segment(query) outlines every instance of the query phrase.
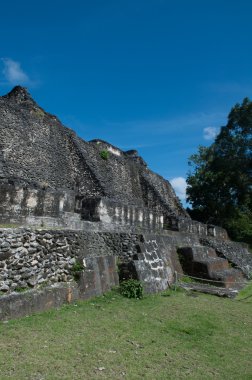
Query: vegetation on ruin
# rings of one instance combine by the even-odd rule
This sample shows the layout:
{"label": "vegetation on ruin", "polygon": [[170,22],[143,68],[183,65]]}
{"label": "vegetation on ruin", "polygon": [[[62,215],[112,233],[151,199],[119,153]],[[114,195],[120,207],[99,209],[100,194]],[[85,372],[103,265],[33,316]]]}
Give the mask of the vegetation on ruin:
{"label": "vegetation on ruin", "polygon": [[248,287],[245,295],[241,295],[240,299],[224,299],[213,296],[186,292],[179,289],[158,294],[145,296],[141,301],[122,297],[119,293],[113,292],[101,297],[25,318],[0,323],[0,362],[1,380],[14,379],[74,380],[82,379],[148,379],[152,380],[177,379],[212,379],[217,380],[252,379],[251,353],[252,349],[252,289]]}
{"label": "vegetation on ruin", "polygon": [[0,223],[0,228],[18,228],[19,226],[20,225],[8,223]]}
{"label": "vegetation on ruin", "polygon": [[100,153],[100,157],[105,160],[108,160],[109,156],[109,154],[108,150],[102,150]]}
{"label": "vegetation on ruin", "polygon": [[133,279],[127,279],[129,280],[122,281],[120,284],[119,290],[121,294],[125,297],[129,298],[142,299],[143,297],[143,286],[141,282],[137,280]]}
{"label": "vegetation on ruin", "polygon": [[71,272],[75,280],[78,281],[84,268],[83,264],[77,261],[73,264],[73,265],[71,269]]}
{"label": "vegetation on ruin", "polygon": [[83,270],[84,268],[83,264],[77,261],[73,264],[73,265],[71,269],[72,272],[79,272]]}
{"label": "vegetation on ruin", "polygon": [[189,165],[193,168],[189,174],[187,180],[189,186],[187,190],[188,200],[192,205],[193,209],[189,211],[194,219],[208,223],[212,223],[225,227],[232,238],[238,241],[244,241],[252,245],[252,102],[246,97],[241,104],[236,104],[232,109],[228,117],[227,125],[222,127],[213,144],[208,147],[199,147],[198,153],[190,157]]}

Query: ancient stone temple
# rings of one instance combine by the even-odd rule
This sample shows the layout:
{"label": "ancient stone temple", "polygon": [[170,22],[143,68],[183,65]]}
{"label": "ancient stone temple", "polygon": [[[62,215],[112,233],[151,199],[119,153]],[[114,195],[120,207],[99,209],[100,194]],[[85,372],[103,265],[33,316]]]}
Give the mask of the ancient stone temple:
{"label": "ancient stone temple", "polygon": [[[134,278],[141,280],[147,292],[161,291],[170,286],[183,273],[208,280],[227,288],[234,288],[241,285],[252,270],[252,258],[245,246],[230,241],[224,229],[210,225],[205,225],[192,220],[182,206],[169,182],[151,170],[135,150],[125,152],[102,140],[83,141],[74,131],[62,125],[57,117],[46,112],[36,103],[25,89],[18,86],[5,96],[0,97],[0,225],[0,291],[6,295],[0,297],[0,317],[20,315],[37,310],[45,309],[49,298],[52,306],[78,298],[84,298],[103,293],[123,279]],[[33,306],[16,291],[32,288]],[[14,306],[23,298],[22,308]]]}

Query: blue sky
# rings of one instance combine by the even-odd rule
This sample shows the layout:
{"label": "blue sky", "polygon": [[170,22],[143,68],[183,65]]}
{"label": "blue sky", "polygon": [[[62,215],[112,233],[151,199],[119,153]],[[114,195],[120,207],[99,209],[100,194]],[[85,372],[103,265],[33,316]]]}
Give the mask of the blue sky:
{"label": "blue sky", "polygon": [[41,1],[14,0],[1,3],[0,42],[0,94],[6,94],[16,83],[25,86],[40,105],[49,112],[56,114],[64,124],[73,129],[85,140],[101,138],[123,149],[137,149],[151,168],[173,183],[180,196],[184,197],[185,178],[188,171],[188,157],[197,151],[197,146],[210,144],[220,126],[225,124],[227,116],[232,106],[247,96],[252,98],[252,22],[252,1],[246,0],[140,0]]}

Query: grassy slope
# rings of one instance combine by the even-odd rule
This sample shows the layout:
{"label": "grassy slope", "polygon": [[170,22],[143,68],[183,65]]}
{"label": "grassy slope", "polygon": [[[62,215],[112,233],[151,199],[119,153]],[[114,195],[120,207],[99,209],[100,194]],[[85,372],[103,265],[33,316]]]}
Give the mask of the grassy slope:
{"label": "grassy slope", "polygon": [[112,293],[107,296],[65,307],[61,309],[0,324],[0,379],[18,379],[46,380],[67,379],[71,380],[84,379],[230,379],[252,379],[252,302],[250,297],[240,301],[219,298],[207,295],[190,296],[180,291],[149,296],[140,301],[126,299]]}

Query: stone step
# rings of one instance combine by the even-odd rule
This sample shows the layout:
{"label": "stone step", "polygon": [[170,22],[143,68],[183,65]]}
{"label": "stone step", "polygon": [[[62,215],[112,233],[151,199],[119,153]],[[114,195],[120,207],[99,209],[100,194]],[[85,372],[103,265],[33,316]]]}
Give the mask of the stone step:
{"label": "stone step", "polygon": [[207,280],[210,284],[221,287],[228,288],[241,288],[245,282],[242,272],[236,269],[230,268],[228,260],[218,257],[215,250],[211,248],[204,246],[196,246],[192,247],[183,247],[178,250],[180,260],[184,273],[197,278],[202,278],[202,281]]}
{"label": "stone step", "polygon": [[218,257],[215,250],[213,248],[205,246],[196,246],[192,248],[193,258],[196,262],[197,259],[208,258],[216,258]]}
{"label": "stone step", "polygon": [[220,271],[224,270],[229,269],[229,264],[227,260],[222,258],[216,257],[217,258],[212,257],[210,258],[195,260],[193,263],[193,268],[194,272],[197,268],[200,272],[202,272],[211,277],[211,274],[216,271]]}
{"label": "stone step", "polygon": [[188,291],[188,295],[193,295],[192,291],[193,292],[198,292],[215,295],[220,297],[224,297],[233,298],[238,294],[238,290],[237,289],[227,288],[217,286],[213,286],[208,284],[196,283],[183,283],[183,279],[178,285],[180,287]]}
{"label": "stone step", "polygon": [[212,278],[216,280],[221,282],[219,286],[222,286],[226,288],[234,288],[238,289],[243,287],[245,285],[246,281],[241,271],[236,269],[231,268],[233,269],[228,269],[220,271],[217,271],[212,274]]}
{"label": "stone step", "polygon": [[196,261],[211,258],[218,258],[218,257],[214,249],[210,247],[204,246],[195,246],[191,247],[182,247],[178,249],[178,253],[181,259],[183,257],[183,261],[188,261],[186,262],[192,261]]}

